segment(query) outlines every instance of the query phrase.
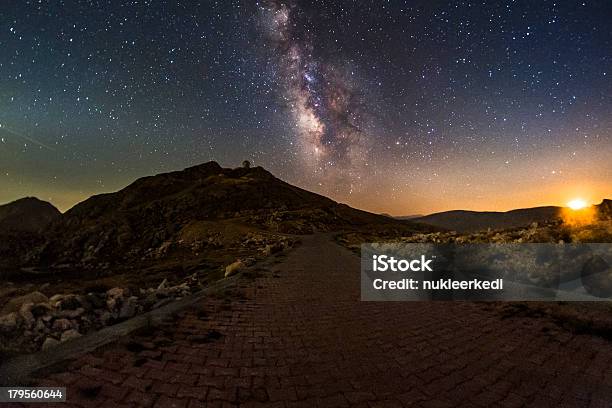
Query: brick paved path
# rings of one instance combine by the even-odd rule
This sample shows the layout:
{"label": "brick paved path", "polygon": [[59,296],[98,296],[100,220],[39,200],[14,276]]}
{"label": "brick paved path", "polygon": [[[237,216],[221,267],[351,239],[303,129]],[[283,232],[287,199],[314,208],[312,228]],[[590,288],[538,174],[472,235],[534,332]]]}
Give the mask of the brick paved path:
{"label": "brick paved path", "polygon": [[42,383],[68,386],[69,402],[76,406],[91,407],[132,406],[177,407],[265,406],[278,407],[399,407],[406,406],[429,407],[522,407],[610,407],[612,399],[612,344],[596,337],[572,335],[541,319],[502,319],[489,304],[462,302],[396,303],[359,302],[359,259],[348,251],[332,243],[324,236],[310,237],[284,261],[255,281],[246,282],[230,303],[223,298],[208,300],[152,332],[72,362],[63,373],[52,375]]}

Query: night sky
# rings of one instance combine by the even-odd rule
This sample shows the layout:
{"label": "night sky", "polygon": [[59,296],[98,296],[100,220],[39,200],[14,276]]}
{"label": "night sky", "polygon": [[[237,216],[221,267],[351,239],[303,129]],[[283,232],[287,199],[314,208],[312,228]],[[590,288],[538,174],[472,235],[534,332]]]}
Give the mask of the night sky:
{"label": "night sky", "polygon": [[402,215],[455,209],[500,210],[541,205],[562,205],[577,196],[593,203],[612,196],[612,1],[575,1],[442,2],[436,1],[164,1],[160,0],[116,1],[4,0],[0,6],[0,204],[28,195],[48,200],[64,210],[93,194],[117,190],[141,176],[183,168],[211,160],[235,168],[246,158],[293,184],[367,210]]}

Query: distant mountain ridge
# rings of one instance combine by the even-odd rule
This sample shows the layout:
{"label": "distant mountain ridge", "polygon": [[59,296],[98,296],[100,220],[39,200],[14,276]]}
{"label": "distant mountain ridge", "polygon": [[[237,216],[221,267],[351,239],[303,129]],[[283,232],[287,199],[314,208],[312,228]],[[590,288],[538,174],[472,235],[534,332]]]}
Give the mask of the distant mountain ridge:
{"label": "distant mountain ridge", "polygon": [[544,207],[539,207],[513,210],[505,212],[483,212],[463,210],[456,210],[437,213],[414,219],[415,221],[463,233],[489,229],[502,229],[518,227],[530,224],[534,222],[541,222],[559,219],[561,215],[561,207],[549,206]]}
{"label": "distant mountain ridge", "polygon": [[[484,212],[464,210],[455,210],[437,213],[421,217],[410,219],[414,221],[446,229],[464,233],[472,232],[489,229],[503,229],[520,227],[528,225],[535,222],[546,222],[560,220],[564,208],[555,206],[545,206],[512,210],[505,212]],[[600,204],[594,206],[600,219],[612,219],[612,200],[604,199]]]}

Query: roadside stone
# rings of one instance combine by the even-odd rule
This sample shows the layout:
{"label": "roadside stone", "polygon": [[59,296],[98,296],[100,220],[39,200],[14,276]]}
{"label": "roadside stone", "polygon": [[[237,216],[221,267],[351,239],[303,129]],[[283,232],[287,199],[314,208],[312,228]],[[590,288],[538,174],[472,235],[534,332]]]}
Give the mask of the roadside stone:
{"label": "roadside stone", "polygon": [[13,331],[17,328],[18,324],[18,316],[16,312],[11,312],[11,313],[1,316],[0,317],[0,332],[9,333]]}
{"label": "roadside stone", "polygon": [[125,291],[123,288],[116,287],[114,288],[110,289],[106,292],[108,298],[121,298],[125,295]]}
{"label": "roadside stone", "polygon": [[113,318],[113,317],[111,313],[107,311],[106,311],[100,315],[99,321],[105,326],[109,325],[112,322]]}
{"label": "roadside stone", "polygon": [[137,313],[137,302],[138,298],[136,297],[131,297],[126,300],[123,303],[119,312],[119,317],[120,319],[124,319],[129,318],[133,316]]}
{"label": "roadside stone", "polygon": [[159,291],[166,288],[167,287],[167,283],[168,283],[167,279],[164,279],[157,288],[158,292]]}
{"label": "roadside stone", "polygon": [[83,298],[89,304],[91,309],[99,309],[104,307],[105,303],[103,299],[98,294],[90,293]]}
{"label": "roadside stone", "polygon": [[242,260],[245,266],[249,267],[250,266],[254,265],[256,262],[256,258],[252,257],[246,257],[246,258]]}
{"label": "roadside stone", "polygon": [[126,294],[124,289],[116,287],[111,289],[107,291],[107,298],[106,303],[109,311],[114,311],[122,302]]}
{"label": "roadside stone", "polygon": [[75,310],[67,310],[61,311],[56,313],[56,316],[62,318],[75,319],[79,317],[84,314],[85,310],[86,309],[80,308],[79,308]]}
{"label": "roadside stone", "polygon": [[75,310],[82,306],[82,305],[77,296],[75,295],[66,295],[62,300],[58,302],[58,306],[60,310]]}
{"label": "roadside stone", "polygon": [[60,342],[65,342],[82,336],[78,331],[74,329],[70,329],[62,333],[60,340]]}
{"label": "roadside stone", "polygon": [[28,294],[11,299],[4,307],[2,310],[2,314],[6,314],[19,311],[23,305],[28,303],[32,304],[45,303],[49,302],[49,299],[43,294],[37,291]]}
{"label": "roadside stone", "polygon": [[53,311],[53,307],[47,303],[38,303],[40,304],[36,304],[31,307],[30,311],[34,317],[41,317],[49,314]]}
{"label": "roadside stone", "polygon": [[61,343],[60,342],[60,341],[52,337],[47,337],[43,343],[42,346],[42,350],[46,350],[56,346]]}
{"label": "roadside stone", "polygon": [[32,313],[31,314],[31,309],[33,305],[32,303],[24,303],[19,310],[19,315],[24,322],[26,326],[26,327],[31,328],[35,322],[35,319]]}
{"label": "roadside stone", "polygon": [[56,307],[63,298],[65,296],[62,294],[55,294],[49,298],[49,304],[54,307]]}
{"label": "roadside stone", "polygon": [[46,333],[49,331],[47,327],[43,321],[39,319],[40,320],[37,320],[35,325],[34,330],[39,333]]}
{"label": "roadside stone", "polygon": [[61,318],[54,321],[53,324],[52,329],[58,331],[66,331],[72,328],[72,324],[71,324],[70,320],[69,320],[65,318]]}
{"label": "roadside stone", "polygon": [[225,277],[228,277],[233,275],[241,271],[244,267],[244,265],[242,261],[239,260],[227,266],[225,270]]}

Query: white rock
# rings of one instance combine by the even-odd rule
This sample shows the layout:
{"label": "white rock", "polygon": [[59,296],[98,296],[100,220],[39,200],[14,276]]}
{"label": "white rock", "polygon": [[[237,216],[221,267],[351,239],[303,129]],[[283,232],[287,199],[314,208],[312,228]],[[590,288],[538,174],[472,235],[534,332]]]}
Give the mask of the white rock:
{"label": "white rock", "polygon": [[239,272],[244,266],[244,265],[240,260],[228,265],[225,269],[225,277],[228,277],[233,275]]}

